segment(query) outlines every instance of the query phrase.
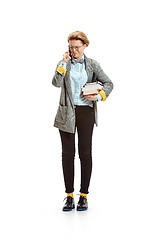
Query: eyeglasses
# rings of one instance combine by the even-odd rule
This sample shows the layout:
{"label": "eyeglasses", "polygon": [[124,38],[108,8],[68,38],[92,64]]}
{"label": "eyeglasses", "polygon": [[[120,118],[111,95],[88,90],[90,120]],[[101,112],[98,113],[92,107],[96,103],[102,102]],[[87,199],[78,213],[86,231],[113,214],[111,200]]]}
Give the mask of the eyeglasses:
{"label": "eyeglasses", "polygon": [[76,49],[74,50],[79,50],[83,45],[80,46],[79,46],[71,47],[73,46],[68,46],[70,50]]}

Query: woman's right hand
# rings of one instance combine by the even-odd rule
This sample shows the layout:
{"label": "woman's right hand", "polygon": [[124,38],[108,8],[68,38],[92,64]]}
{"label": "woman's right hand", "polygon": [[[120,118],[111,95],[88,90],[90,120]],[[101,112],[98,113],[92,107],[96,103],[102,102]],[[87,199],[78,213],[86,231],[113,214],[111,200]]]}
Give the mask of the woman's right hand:
{"label": "woman's right hand", "polygon": [[62,61],[66,63],[71,59],[69,55],[69,51],[66,51],[63,55],[63,60]]}

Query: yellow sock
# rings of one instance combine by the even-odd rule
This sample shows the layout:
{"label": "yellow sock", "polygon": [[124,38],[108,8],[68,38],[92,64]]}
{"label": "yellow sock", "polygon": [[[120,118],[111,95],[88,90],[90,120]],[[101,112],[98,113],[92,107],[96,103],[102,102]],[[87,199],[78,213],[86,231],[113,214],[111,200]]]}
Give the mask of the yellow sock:
{"label": "yellow sock", "polygon": [[70,197],[74,198],[73,193],[69,193],[68,192],[67,197],[71,196]]}
{"label": "yellow sock", "polygon": [[82,196],[87,199],[87,194],[81,193],[80,196]]}

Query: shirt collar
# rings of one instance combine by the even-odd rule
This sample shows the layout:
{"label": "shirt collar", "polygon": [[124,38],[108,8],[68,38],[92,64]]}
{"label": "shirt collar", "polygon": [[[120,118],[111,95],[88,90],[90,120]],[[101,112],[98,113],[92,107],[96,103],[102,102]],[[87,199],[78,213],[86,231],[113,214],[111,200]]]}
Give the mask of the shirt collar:
{"label": "shirt collar", "polygon": [[[78,60],[79,60],[83,59],[84,61],[84,53],[83,56],[79,59]],[[75,59],[72,55],[72,59],[77,60],[76,57]]]}
{"label": "shirt collar", "polygon": [[71,62],[74,64],[79,63],[84,63],[84,53],[83,56],[79,59],[77,59],[72,56]]}

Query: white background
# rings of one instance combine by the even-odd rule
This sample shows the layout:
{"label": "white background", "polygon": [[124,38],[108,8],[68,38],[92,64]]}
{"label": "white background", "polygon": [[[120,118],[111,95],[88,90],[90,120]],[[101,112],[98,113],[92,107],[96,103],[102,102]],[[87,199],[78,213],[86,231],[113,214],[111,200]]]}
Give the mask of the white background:
{"label": "white background", "polygon": [[[91,239],[95,237],[101,239],[116,240],[121,239],[125,240],[160,239],[160,185],[159,150],[160,132],[159,99],[160,63],[159,59],[160,51],[159,21],[160,23],[158,0],[140,0],[84,1],[24,0],[6,1],[0,1],[0,107],[0,147],[0,215],[1,225],[0,236],[1,240],[12,239],[48,240],[53,239]],[[115,85],[113,91],[106,101],[98,103],[99,121],[99,126],[94,128],[93,145],[93,172],[88,196],[89,208],[88,212],[80,213],[74,211],[67,213],[62,213],[63,199],[66,197],[61,166],[61,144],[58,130],[52,126],[59,101],[60,89],[53,87],[51,83],[57,63],[61,58],[68,45],[67,38],[70,33],[77,30],[85,32],[90,41],[90,45],[85,51],[87,56],[97,60]],[[78,155],[76,155],[75,166],[76,170],[75,183],[75,200],[78,201],[78,197],[80,181],[80,169]]]}

